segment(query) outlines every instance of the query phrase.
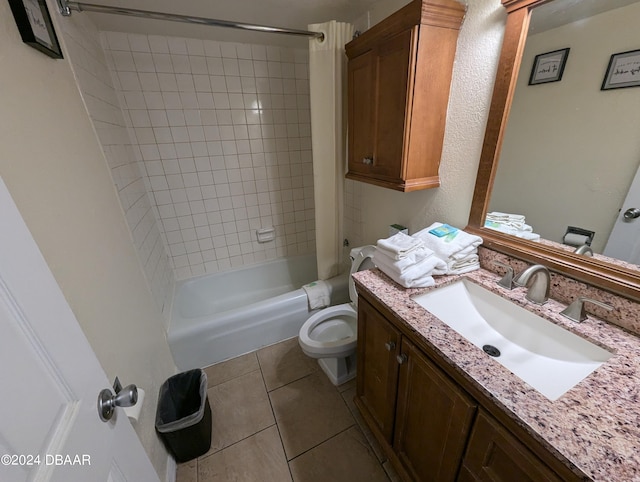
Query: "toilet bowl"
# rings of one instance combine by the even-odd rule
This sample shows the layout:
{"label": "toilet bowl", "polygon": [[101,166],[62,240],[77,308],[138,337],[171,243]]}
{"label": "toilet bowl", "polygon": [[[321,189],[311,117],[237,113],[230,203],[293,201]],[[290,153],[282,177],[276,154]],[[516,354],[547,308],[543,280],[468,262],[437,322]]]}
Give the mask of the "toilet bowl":
{"label": "toilet bowl", "polygon": [[339,385],[353,378],[356,372],[357,308],[357,294],[354,282],[350,275],[358,271],[372,268],[374,265],[371,259],[375,250],[375,246],[367,246],[359,248],[352,248],[350,255],[352,261],[349,279],[349,293],[351,302],[325,308],[311,316],[302,326],[299,333],[299,343],[303,351],[307,356],[318,359],[318,363],[334,385]]}

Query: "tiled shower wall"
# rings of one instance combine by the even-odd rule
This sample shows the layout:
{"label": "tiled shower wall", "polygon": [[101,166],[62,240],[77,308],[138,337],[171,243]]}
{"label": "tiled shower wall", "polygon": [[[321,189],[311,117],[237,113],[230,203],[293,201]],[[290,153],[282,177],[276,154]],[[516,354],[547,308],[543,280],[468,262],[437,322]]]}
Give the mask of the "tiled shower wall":
{"label": "tiled shower wall", "polygon": [[[182,279],[283,256],[315,252],[315,237],[308,67],[308,48],[297,49],[180,38],[105,32],[102,38],[108,61],[147,188],[178,278]],[[275,227],[276,240],[265,243],[257,243],[256,229]]]}
{"label": "tiled shower wall", "polygon": [[72,19],[62,22],[64,39],[68,52],[68,56],[78,83],[82,96],[106,158],[132,237],[132,239],[156,305],[163,314],[165,325],[169,324],[171,303],[175,281],[170,259],[165,249],[158,224],[154,215],[136,160],[135,152],[129,138],[125,122],[109,72],[97,29],[86,16],[76,15]]}

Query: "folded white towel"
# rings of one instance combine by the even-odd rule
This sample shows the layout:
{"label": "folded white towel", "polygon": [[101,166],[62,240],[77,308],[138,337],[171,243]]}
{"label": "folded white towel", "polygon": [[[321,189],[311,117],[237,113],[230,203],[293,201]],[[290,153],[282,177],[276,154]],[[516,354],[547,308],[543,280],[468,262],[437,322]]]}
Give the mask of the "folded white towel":
{"label": "folded white towel", "polygon": [[307,295],[310,309],[324,308],[330,305],[330,300],[331,290],[329,284],[322,280],[317,280],[302,287]]}
{"label": "folded white towel", "polygon": [[479,256],[476,254],[467,257],[461,260],[453,261],[448,265],[448,274],[455,274],[457,275],[480,269]]}
{"label": "folded white towel", "polygon": [[433,251],[423,246],[420,246],[409,253],[404,257],[398,260],[388,254],[390,252],[380,249],[376,249],[373,256],[374,264],[376,260],[382,259],[382,262],[394,267],[399,273],[408,268],[434,255]]}
{"label": "folded white towel", "polygon": [[382,271],[393,280],[397,283],[406,288],[419,288],[430,287],[435,285],[435,281],[430,273],[426,273],[422,276],[418,278],[413,278],[409,279],[405,276],[400,275],[394,270],[386,268],[381,264],[379,266],[377,263],[378,268]]}
{"label": "folded white towel", "polygon": [[381,239],[377,241],[377,249],[381,250],[391,257],[397,260],[401,259],[409,255],[413,251],[423,245],[422,241],[400,232],[386,239]]}
{"label": "folded white towel", "polygon": [[402,269],[398,267],[398,262],[383,254],[376,253],[374,256],[374,262],[376,266],[395,280],[400,284],[406,287],[416,287],[416,281],[421,280],[426,276],[439,275],[447,273],[447,264],[442,260],[435,256],[429,256],[425,258],[417,263],[407,266]]}
{"label": "folded white towel", "polygon": [[495,212],[488,213],[485,219],[485,223],[499,223],[506,226],[519,230],[524,231],[534,231],[528,224],[525,224],[524,217],[522,214],[513,214],[497,212],[493,211]]}
{"label": "folded white towel", "polygon": [[440,238],[430,233],[430,230],[443,225],[437,221],[430,226],[414,234],[413,237],[422,240],[425,246],[433,251],[436,256],[448,263],[451,261],[462,260],[470,255],[477,254],[477,248],[483,241],[481,237],[470,234],[460,230],[455,233],[444,236]]}
{"label": "folded white towel", "polygon": [[516,236],[520,237],[527,240],[535,241],[539,241],[541,237],[538,233],[528,232],[519,232]]}
{"label": "folded white towel", "polygon": [[485,227],[491,229],[502,232],[519,237],[524,239],[536,241],[540,239],[540,235],[536,233],[533,233],[533,229],[530,225],[524,224],[522,229],[516,228],[509,224],[507,224],[486,220],[485,223]]}
{"label": "folded white towel", "polygon": [[486,218],[497,221],[507,221],[518,222],[525,223],[525,215],[507,213],[499,212],[491,212],[486,214]]}

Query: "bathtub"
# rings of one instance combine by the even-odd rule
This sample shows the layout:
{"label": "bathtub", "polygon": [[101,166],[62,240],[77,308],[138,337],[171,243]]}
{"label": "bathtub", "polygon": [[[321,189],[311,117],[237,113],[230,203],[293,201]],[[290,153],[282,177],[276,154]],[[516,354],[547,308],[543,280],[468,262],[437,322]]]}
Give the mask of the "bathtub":
{"label": "bathtub", "polygon": [[[278,259],[259,264],[182,281],[177,283],[168,335],[168,342],[176,364],[180,370],[200,368],[241,355],[298,335],[300,327],[315,310],[309,310],[307,297],[301,286],[315,280],[317,276],[315,254]],[[333,283],[332,304],[344,302],[348,299],[347,276],[343,276]]]}

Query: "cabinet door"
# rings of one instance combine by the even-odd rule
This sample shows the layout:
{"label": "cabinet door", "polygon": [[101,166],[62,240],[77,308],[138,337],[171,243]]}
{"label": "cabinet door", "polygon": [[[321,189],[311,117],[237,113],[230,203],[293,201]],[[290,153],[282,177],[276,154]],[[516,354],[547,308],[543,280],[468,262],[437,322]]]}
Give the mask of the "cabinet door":
{"label": "cabinet door", "polygon": [[375,145],[374,160],[371,170],[372,176],[393,180],[402,180],[402,170],[405,140],[405,121],[407,113],[407,102],[408,82],[410,69],[413,65],[412,58],[412,51],[413,39],[412,30],[406,30],[386,40],[378,46],[375,61],[376,106],[374,138]]}
{"label": "cabinet door", "polygon": [[464,460],[459,480],[463,481],[530,482],[557,481],[561,480],[554,472],[545,465],[528,449],[489,415],[481,411],[476,420]]}
{"label": "cabinet door", "polygon": [[358,302],[357,395],[358,400],[387,442],[391,443],[393,430],[398,372],[399,367],[396,360],[400,343],[400,333],[374,308],[361,297]]}
{"label": "cabinet door", "polygon": [[443,482],[455,480],[461,463],[468,436],[477,408],[476,403],[409,342],[403,337],[400,358],[401,366],[399,383],[394,448],[405,468],[414,480]]}
{"label": "cabinet door", "polygon": [[374,113],[375,109],[374,102],[375,89],[374,80],[374,52],[370,50],[349,61],[348,66],[348,122],[349,126],[348,137],[349,144],[348,167],[350,172],[364,174],[370,171],[374,155],[374,143],[373,139],[374,125]]}

